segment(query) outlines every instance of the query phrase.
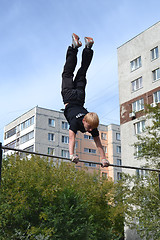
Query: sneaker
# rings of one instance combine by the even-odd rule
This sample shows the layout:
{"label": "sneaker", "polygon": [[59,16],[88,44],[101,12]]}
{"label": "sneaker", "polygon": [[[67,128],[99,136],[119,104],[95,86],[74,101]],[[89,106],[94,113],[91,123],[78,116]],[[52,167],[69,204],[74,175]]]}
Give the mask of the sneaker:
{"label": "sneaker", "polygon": [[85,47],[90,48],[91,48],[94,43],[93,38],[89,37],[86,37],[84,38],[85,42]]}
{"label": "sneaker", "polygon": [[73,33],[72,36],[72,45],[74,48],[78,48],[82,46],[81,40],[80,42],[79,40],[79,36]]}

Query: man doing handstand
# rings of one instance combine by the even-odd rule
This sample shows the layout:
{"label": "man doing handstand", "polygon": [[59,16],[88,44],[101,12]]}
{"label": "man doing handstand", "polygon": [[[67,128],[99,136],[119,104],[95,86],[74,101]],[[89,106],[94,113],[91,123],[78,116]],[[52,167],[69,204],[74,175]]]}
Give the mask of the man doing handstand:
{"label": "man doing handstand", "polygon": [[91,62],[93,55],[93,50],[91,49],[94,42],[92,38],[85,37],[85,48],[83,49],[81,66],[76,75],[73,81],[74,73],[73,75],[77,62],[77,58],[78,48],[82,46],[82,44],[79,40],[79,37],[73,33],[72,36],[72,46],[69,46],[67,52],[66,57],[66,61],[62,75],[62,95],[65,106],[64,114],[70,126],[69,129],[69,148],[70,158],[73,162],[78,163],[79,159],[74,153],[75,144],[75,140],[77,131],[81,131],[82,133],[87,132],[91,133],[98,149],[102,160],[102,167],[108,167],[109,163],[106,158],[104,150],[99,137],[99,132],[97,128],[99,124],[99,119],[97,114],[92,112],[88,112],[83,106],[85,101],[85,97],[86,77],[87,70]]}

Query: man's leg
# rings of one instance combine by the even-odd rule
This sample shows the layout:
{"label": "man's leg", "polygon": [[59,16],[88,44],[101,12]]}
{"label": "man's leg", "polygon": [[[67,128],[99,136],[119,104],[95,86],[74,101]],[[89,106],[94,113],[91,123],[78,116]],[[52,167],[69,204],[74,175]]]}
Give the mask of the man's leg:
{"label": "man's leg", "polygon": [[82,59],[81,66],[76,75],[74,82],[74,87],[79,93],[79,97],[83,102],[84,103],[85,98],[85,94],[86,80],[86,74],[92,59],[93,55],[93,50],[91,48],[94,42],[93,43],[93,39],[92,38],[92,42],[89,46],[88,40],[85,47],[83,50],[82,55]]}
{"label": "man's leg", "polygon": [[73,34],[72,37],[72,48],[70,45],[68,48],[66,56],[66,62],[64,66],[64,69],[62,75],[62,95],[64,103],[67,103],[70,98],[72,97],[73,93],[72,94],[72,89],[74,89],[73,79],[74,73],[73,75],[77,62],[77,57],[78,47],[80,47],[82,45],[80,41],[79,42],[79,37],[75,34]]}
{"label": "man's leg", "polygon": [[81,66],[78,71],[75,78],[74,83],[75,88],[79,89],[80,88],[85,89],[86,83],[86,74],[92,59],[93,55],[93,50],[88,48],[84,48],[82,54],[82,59]]}
{"label": "man's leg", "polygon": [[66,62],[64,66],[64,69],[62,75],[62,92],[65,89],[72,89],[73,87],[73,79],[74,73],[73,75],[77,62],[77,55],[78,49],[74,48],[73,48],[70,46],[69,46],[67,51],[66,58]]}

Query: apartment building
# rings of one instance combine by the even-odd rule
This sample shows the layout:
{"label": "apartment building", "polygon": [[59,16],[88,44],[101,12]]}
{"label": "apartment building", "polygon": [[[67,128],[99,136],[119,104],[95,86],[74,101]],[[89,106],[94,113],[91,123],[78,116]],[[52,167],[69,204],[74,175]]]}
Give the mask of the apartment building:
{"label": "apartment building", "polygon": [[[145,162],[138,161],[135,155],[136,148],[134,149],[133,145],[137,140],[136,134],[141,134],[147,124],[144,111],[144,104],[150,104],[153,106],[160,102],[160,59],[159,55],[160,47],[160,21],[154,25],[127,42],[118,48],[118,63],[119,85],[120,114],[121,137],[123,165],[140,166]],[[134,173],[136,171],[126,170],[122,170],[125,171]]]}
{"label": "apartment building", "polygon": [[[120,110],[120,119],[121,137],[121,141],[122,151],[121,156],[123,160],[123,165],[137,166],[138,167],[143,166],[146,162],[143,160],[137,160],[136,154],[139,150],[134,148],[133,144],[137,141],[137,134],[143,134],[143,131],[149,122],[146,121],[144,109],[145,104],[150,104],[153,106],[160,102],[160,21],[137,36],[125,43],[117,49],[118,57],[119,90]],[[135,170],[131,170],[123,169],[123,171],[131,174],[135,174]],[[129,237],[125,239],[138,239],[134,233]],[[143,174],[140,170],[138,174]]]}
{"label": "apartment building", "polygon": [[[4,131],[4,146],[42,153],[47,154],[63,157],[69,158],[69,151],[68,147],[69,139],[69,125],[66,120],[62,111],[56,111],[43,108],[37,106],[32,109],[5,126]],[[100,124],[99,128],[101,140],[107,157],[110,162],[116,164],[121,164],[121,148],[120,133],[120,129],[119,125],[112,124],[108,126]],[[88,133],[83,134],[78,132],[76,139],[76,144],[75,151],[78,155],[80,159],[95,162],[100,162],[100,156],[94,142],[92,136]],[[121,177],[121,170],[116,168],[114,169],[110,167],[108,168],[101,168],[100,165],[92,163],[78,163],[75,167],[80,168],[85,165],[89,172],[100,171],[101,175],[108,177],[112,177],[115,181]],[[5,154],[9,154],[8,150]]]}

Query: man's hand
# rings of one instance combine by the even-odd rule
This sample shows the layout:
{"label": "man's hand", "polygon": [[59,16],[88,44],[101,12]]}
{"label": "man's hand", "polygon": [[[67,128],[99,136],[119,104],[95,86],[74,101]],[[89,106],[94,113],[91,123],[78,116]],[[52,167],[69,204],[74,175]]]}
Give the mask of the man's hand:
{"label": "man's hand", "polygon": [[79,157],[75,155],[70,155],[70,157],[71,161],[75,163],[76,165],[79,161]]}
{"label": "man's hand", "polygon": [[102,163],[101,167],[104,168],[104,167],[108,167],[110,163],[109,162],[107,159],[102,159]]}

